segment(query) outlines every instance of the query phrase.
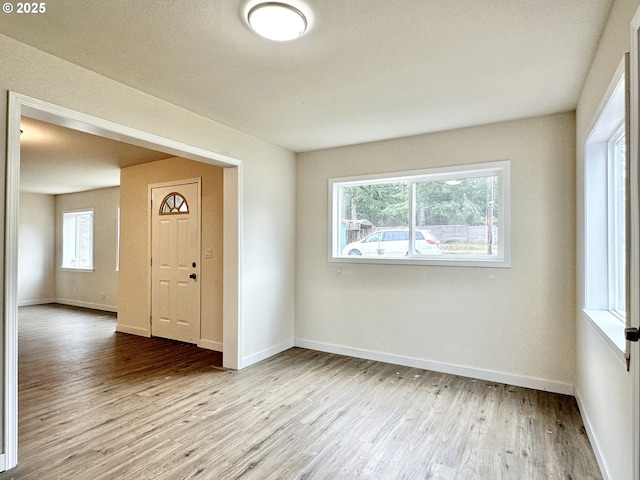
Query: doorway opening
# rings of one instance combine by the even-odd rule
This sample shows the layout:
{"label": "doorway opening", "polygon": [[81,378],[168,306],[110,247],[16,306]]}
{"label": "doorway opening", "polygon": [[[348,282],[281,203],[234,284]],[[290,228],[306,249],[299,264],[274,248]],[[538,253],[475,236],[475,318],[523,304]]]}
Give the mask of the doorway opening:
{"label": "doorway opening", "polygon": [[223,245],[224,256],[223,297],[223,366],[232,369],[239,368],[241,312],[240,308],[241,262],[241,188],[242,162],[234,158],[151,134],[19,94],[10,91],[9,98],[7,149],[7,170],[5,204],[5,220],[4,335],[5,361],[3,375],[4,391],[3,402],[4,430],[3,440],[5,453],[0,458],[0,470],[7,470],[17,465],[18,431],[18,305],[17,297],[18,261],[18,232],[20,181],[20,123],[23,116],[76,130],[207,164],[223,167],[224,202]]}

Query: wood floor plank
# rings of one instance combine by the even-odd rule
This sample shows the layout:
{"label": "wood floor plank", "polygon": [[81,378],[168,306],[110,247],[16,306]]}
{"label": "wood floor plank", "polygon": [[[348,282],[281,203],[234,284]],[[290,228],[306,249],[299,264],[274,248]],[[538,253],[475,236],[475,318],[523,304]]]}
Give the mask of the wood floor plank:
{"label": "wood floor plank", "polygon": [[527,480],[550,479],[601,480],[574,398],[423,370],[295,348],[238,372],[221,369],[221,354],[181,343],[115,333],[114,315],[74,308],[52,305],[20,308],[19,345],[19,467],[0,475],[0,479],[158,480],[295,479],[315,480],[366,479]]}

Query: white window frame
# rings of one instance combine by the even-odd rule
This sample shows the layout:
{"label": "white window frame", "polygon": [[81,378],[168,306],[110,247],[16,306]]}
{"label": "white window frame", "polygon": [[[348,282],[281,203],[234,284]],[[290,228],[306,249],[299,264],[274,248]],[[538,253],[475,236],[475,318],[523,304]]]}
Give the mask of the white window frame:
{"label": "white window frame", "polygon": [[612,269],[612,240],[611,168],[612,139],[618,138],[624,130],[625,114],[625,86],[624,65],[622,64],[607,92],[600,111],[584,144],[583,199],[584,245],[584,258],[583,314],[623,360],[626,350],[624,331],[626,320],[622,315],[611,308],[613,295],[611,275]]}
{"label": "white window frame", "polygon": [[[78,210],[62,211],[62,251],[61,268],[67,270],[90,271],[94,271],[94,209],[82,209]],[[90,256],[91,264],[88,266],[79,266],[67,261],[67,257],[66,253],[67,249],[67,240],[65,239],[66,223],[66,219],[73,216],[76,220],[80,215],[90,215],[91,219],[90,228]],[[76,256],[79,249],[79,237],[76,223],[74,227],[73,241],[74,240],[73,250]]]}
{"label": "white window frame", "polygon": [[[511,268],[511,220],[510,205],[511,201],[510,180],[510,160],[417,170],[337,178],[329,179],[329,249],[328,256],[329,262],[378,264],[423,265]],[[339,191],[340,187],[378,183],[409,182],[409,221],[410,238],[413,238],[415,231],[415,211],[413,185],[425,181],[438,181],[457,180],[464,178],[488,177],[489,176],[498,176],[498,188],[497,201],[500,211],[500,234],[498,238],[498,254],[492,256],[486,255],[416,255],[410,250],[406,257],[385,257],[377,258],[354,256],[342,256],[340,250],[340,226],[342,209],[340,204]]]}

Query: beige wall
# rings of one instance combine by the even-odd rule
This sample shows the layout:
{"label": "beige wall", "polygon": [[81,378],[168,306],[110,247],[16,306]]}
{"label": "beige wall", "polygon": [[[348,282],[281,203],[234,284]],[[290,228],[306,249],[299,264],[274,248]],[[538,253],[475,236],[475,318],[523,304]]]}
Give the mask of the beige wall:
{"label": "beige wall", "polygon": [[55,250],[54,246],[55,230],[55,197],[51,195],[46,195],[30,193],[20,193],[19,241],[18,278],[18,301],[20,306],[42,303],[48,303],[55,300]]}
{"label": "beige wall", "polygon": [[[172,158],[142,165],[124,168],[121,172],[121,257],[118,327],[119,331],[150,335],[149,326],[148,278],[149,270],[147,241],[149,230],[148,185],[178,180],[197,178],[202,178],[202,196],[201,211],[202,215],[201,290],[201,345],[222,351],[222,294],[223,184],[223,168],[178,158]],[[208,248],[213,249],[213,258],[205,258],[203,251]]]}
{"label": "beige wall", "polygon": [[[572,392],[575,375],[575,261],[571,253],[575,241],[575,119],[572,112],[511,122],[322,151],[298,154],[297,199],[297,262],[296,343],[315,348],[377,358],[382,354],[391,361],[554,390]],[[328,263],[327,257],[328,227],[328,178],[483,162],[511,160],[512,268],[486,268]]]}
{"label": "beige wall", "polygon": [[[118,273],[116,269],[117,239],[117,210],[119,203],[119,187],[114,187],[56,196],[56,234],[55,238],[56,260],[55,269],[56,301],[59,303],[116,312],[118,305]],[[94,209],[94,267],[92,271],[80,271],[61,269],[62,261],[62,212],[81,209]]]}
{"label": "beige wall", "polygon": [[[632,450],[634,433],[632,403],[632,375],[626,371],[622,353],[611,346],[592,324],[587,321],[582,313],[585,286],[583,257],[584,231],[583,179],[584,173],[584,144],[593,125],[610,83],[624,55],[630,48],[630,23],[640,3],[638,0],[617,0],[613,7],[581,94],[576,114],[577,162],[577,261],[576,348],[577,352],[576,395],[579,401],[582,415],[605,477],[614,480],[629,480],[633,478],[632,465],[633,456],[638,454]],[[632,367],[637,368],[636,361]]]}
{"label": "beige wall", "polygon": [[[117,209],[119,205],[119,187],[56,196],[27,193],[20,194],[20,210],[19,301],[21,305],[54,302],[110,311],[117,311],[118,274],[116,270],[117,230]],[[61,269],[62,235],[62,212],[81,209],[94,209],[94,271],[77,271]]]}

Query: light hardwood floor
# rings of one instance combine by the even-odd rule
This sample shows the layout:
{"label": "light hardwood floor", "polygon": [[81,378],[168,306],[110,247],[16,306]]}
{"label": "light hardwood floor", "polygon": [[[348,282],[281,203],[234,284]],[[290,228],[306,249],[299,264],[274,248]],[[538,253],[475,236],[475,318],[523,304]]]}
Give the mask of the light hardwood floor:
{"label": "light hardwood floor", "polygon": [[459,480],[540,479],[601,479],[574,398],[505,385],[295,348],[238,372],[221,370],[221,354],[174,342],[115,333],[115,318],[109,314],[59,306],[23,307],[20,312],[19,397],[19,467],[0,475],[4,479],[72,480],[293,479],[455,479]]}

